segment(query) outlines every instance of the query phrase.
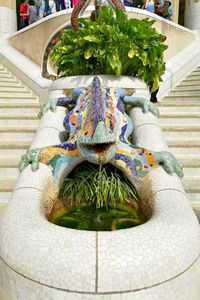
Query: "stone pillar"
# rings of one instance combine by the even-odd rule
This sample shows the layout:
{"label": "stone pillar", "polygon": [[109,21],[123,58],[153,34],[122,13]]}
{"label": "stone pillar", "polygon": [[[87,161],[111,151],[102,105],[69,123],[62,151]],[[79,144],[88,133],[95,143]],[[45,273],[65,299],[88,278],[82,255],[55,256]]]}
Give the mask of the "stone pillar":
{"label": "stone pillar", "polygon": [[173,0],[172,3],[173,14],[172,19],[173,22],[178,23],[179,13],[179,0]]}
{"label": "stone pillar", "polygon": [[195,30],[195,29],[200,31],[200,0],[185,0],[185,27],[189,28],[190,29]]}
{"label": "stone pillar", "polygon": [[0,38],[7,35],[12,33],[16,31],[17,30],[17,26],[16,7],[16,0],[0,0]]}

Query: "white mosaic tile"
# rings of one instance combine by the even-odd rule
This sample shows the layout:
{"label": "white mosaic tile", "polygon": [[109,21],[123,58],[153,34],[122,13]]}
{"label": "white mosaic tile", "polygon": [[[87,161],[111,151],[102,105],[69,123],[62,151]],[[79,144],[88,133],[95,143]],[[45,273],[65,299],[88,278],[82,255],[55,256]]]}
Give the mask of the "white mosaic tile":
{"label": "white mosaic tile", "polygon": [[200,231],[198,222],[187,200],[182,193],[174,191],[163,191],[156,194],[154,199],[155,203],[152,217],[147,223],[131,229],[121,230],[114,232],[98,233],[99,238],[98,243],[98,264],[99,268],[98,276],[99,280],[98,287],[99,292],[135,290],[151,286],[170,279],[184,271],[193,264],[199,254],[200,244]]}
{"label": "white mosaic tile", "polygon": [[159,121],[151,112],[145,113],[142,112],[141,108],[134,108],[129,111],[129,113],[134,125],[134,134],[133,132],[134,140],[134,144],[140,147],[142,147],[149,150],[156,151],[160,151],[167,150],[168,148],[162,133],[161,127],[160,129],[159,125]]}
{"label": "white mosaic tile", "polygon": [[[51,194],[51,190],[53,189],[53,178],[52,173],[50,169],[47,165],[41,163],[39,164],[39,168],[37,171],[33,172],[31,171],[31,167],[32,166],[28,165],[23,172],[21,172],[18,178],[15,189],[18,189],[24,187],[33,188],[46,191],[45,190],[48,188],[47,192]],[[13,198],[16,196],[12,195]]]}
{"label": "white mosaic tile", "polygon": [[58,130],[62,131],[64,130],[63,123],[64,118],[66,114],[66,109],[63,107],[59,107],[59,105],[56,109],[56,111],[57,112],[47,111],[40,121],[39,127],[38,130],[45,127],[54,128],[58,129]]}
{"label": "white mosaic tile", "polygon": [[84,294],[70,293],[53,289],[49,287],[43,286],[20,276],[14,272],[10,270],[0,261],[0,288],[1,300],[28,300],[26,299],[35,300],[95,300],[93,299],[102,300],[170,300],[199,300],[200,296],[199,274],[200,260],[198,260],[196,264],[191,267],[188,271],[171,281],[164,283],[161,285],[144,290],[134,292],[115,294],[97,295],[99,294]]}
{"label": "white mosaic tile", "polygon": [[0,232],[1,239],[0,252],[1,257],[16,271],[34,280],[59,288],[63,288],[71,290],[95,292],[95,284],[96,252],[95,248],[96,242],[96,236],[95,232],[80,231],[71,229],[67,229],[53,224],[47,221],[41,206],[41,201],[42,193],[36,190],[27,188],[23,188],[15,191],[12,200],[1,219]]}

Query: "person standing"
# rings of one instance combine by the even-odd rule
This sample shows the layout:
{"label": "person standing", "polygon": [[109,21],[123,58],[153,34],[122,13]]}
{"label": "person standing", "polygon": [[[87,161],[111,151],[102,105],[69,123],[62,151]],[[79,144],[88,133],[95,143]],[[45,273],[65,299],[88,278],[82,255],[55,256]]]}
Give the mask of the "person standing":
{"label": "person standing", "polygon": [[154,13],[155,11],[155,9],[154,0],[147,0],[142,3],[144,3],[142,8],[150,12]]}
{"label": "person standing", "polygon": [[61,0],[54,0],[56,8],[56,12],[60,11],[61,9]]}
{"label": "person standing", "polygon": [[162,9],[162,16],[166,19],[171,20],[172,18],[173,13],[172,8],[171,1],[165,0],[164,3],[164,5]]}
{"label": "person standing", "polygon": [[38,20],[37,10],[35,4],[34,0],[29,0],[29,25],[32,24]]}
{"label": "person standing", "polygon": [[20,9],[20,29],[27,27],[29,24],[29,11],[28,4],[29,0],[25,0],[22,4],[21,2]]}
{"label": "person standing", "polygon": [[45,7],[45,0],[37,0],[37,3],[39,4],[37,4],[39,8],[39,19],[41,19],[46,16]]}
{"label": "person standing", "polygon": [[160,16],[162,16],[162,8],[164,5],[164,0],[159,0],[155,1],[155,13]]}
{"label": "person standing", "polygon": [[124,0],[124,5],[130,7],[136,7],[136,0]]}
{"label": "person standing", "polygon": [[61,0],[61,8],[62,10],[66,9],[65,2],[65,0]]}

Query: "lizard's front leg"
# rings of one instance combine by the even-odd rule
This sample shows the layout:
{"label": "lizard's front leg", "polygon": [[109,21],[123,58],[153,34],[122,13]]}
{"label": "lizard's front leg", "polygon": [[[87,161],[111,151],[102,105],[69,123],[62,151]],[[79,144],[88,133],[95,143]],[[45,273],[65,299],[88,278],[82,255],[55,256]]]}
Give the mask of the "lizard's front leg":
{"label": "lizard's front leg", "polygon": [[77,148],[76,144],[71,144],[66,142],[66,143],[59,145],[46,147],[41,149],[32,149],[26,152],[22,157],[19,167],[20,172],[22,171],[30,164],[33,171],[36,171],[39,167],[39,162],[46,164],[50,167],[54,176],[54,181],[57,182],[57,180],[62,181],[71,171],[74,167],[84,160],[84,159],[79,152]]}
{"label": "lizard's front leg", "polygon": [[125,173],[132,183],[133,182],[137,182],[139,178],[144,176],[150,171],[158,167],[158,165],[153,156],[151,152],[145,149],[136,147],[126,143],[120,142],[117,146],[114,157],[113,158],[111,162],[114,165]]}
{"label": "lizard's front leg", "polygon": [[141,176],[145,176],[148,172],[160,166],[170,175],[176,174],[180,177],[183,177],[183,170],[176,158],[170,153],[166,151],[156,152],[150,151],[143,148],[136,147],[129,144],[119,143],[116,149],[115,155],[112,160],[112,163],[121,169],[123,168],[124,172],[131,178],[129,179],[137,180],[137,177]]}
{"label": "lizard's front leg", "polygon": [[153,115],[157,116],[159,115],[159,111],[155,105],[153,104],[147,99],[143,97],[139,96],[127,96],[125,90],[123,89],[116,89],[115,94],[116,97],[122,100],[124,104],[131,105],[136,107],[140,107],[142,109],[143,113],[151,112]]}

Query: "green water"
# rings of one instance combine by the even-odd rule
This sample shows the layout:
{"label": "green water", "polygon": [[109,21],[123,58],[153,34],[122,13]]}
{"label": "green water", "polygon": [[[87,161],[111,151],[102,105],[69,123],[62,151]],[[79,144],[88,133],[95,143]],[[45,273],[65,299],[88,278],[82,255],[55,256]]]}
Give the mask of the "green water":
{"label": "green water", "polygon": [[106,208],[96,209],[96,207],[91,205],[82,205],[77,208],[72,208],[63,210],[54,214],[54,216],[51,216],[51,222],[57,225],[64,227],[81,230],[98,231],[109,231],[128,228],[136,226],[144,223],[144,219],[140,216],[136,210],[131,209],[124,205],[118,205],[116,208],[112,207]]}

